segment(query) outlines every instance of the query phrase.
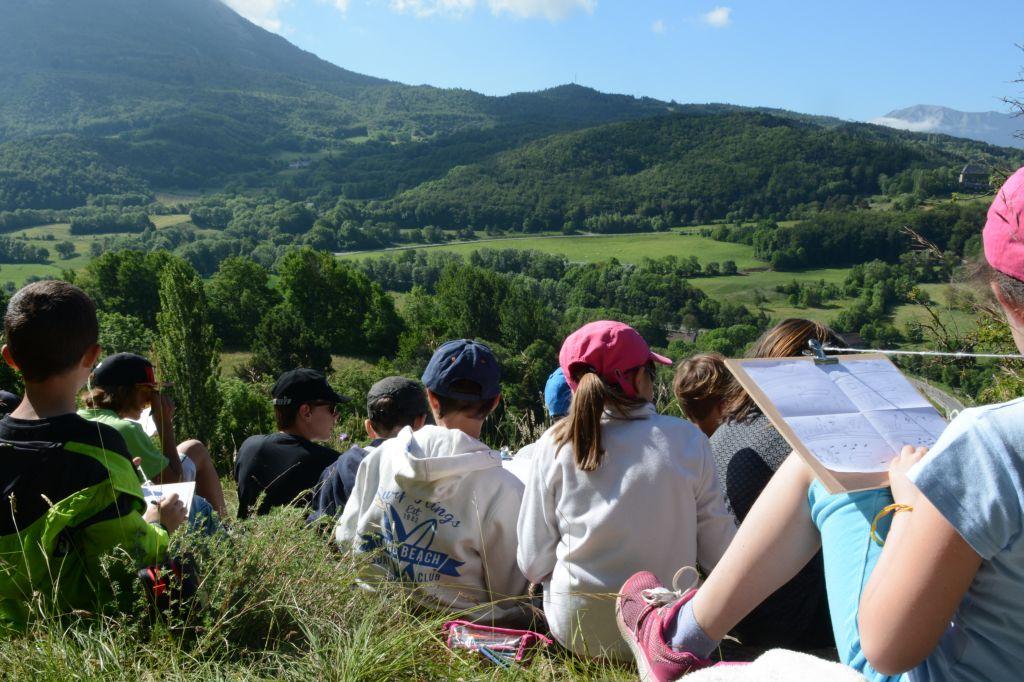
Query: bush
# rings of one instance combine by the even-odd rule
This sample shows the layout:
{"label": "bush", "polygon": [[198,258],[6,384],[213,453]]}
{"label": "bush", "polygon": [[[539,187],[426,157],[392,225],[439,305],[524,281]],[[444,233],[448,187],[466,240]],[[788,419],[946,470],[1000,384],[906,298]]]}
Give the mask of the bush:
{"label": "bush", "polygon": [[98,311],[97,315],[100,329],[99,343],[103,350],[104,356],[122,352],[129,352],[147,356],[151,354],[155,335],[142,321],[136,317],[115,312]]}
{"label": "bush", "polygon": [[214,433],[209,448],[219,472],[228,473],[232,470],[233,455],[244,440],[251,435],[274,432],[275,428],[272,406],[268,387],[257,384],[248,383],[237,378],[229,378],[218,382],[218,392],[220,396],[220,405],[217,416]]}

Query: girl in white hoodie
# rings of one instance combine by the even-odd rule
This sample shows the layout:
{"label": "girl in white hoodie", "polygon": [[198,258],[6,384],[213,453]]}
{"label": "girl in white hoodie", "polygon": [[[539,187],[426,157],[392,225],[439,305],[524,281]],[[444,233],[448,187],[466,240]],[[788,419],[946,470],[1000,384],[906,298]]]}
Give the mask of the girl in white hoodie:
{"label": "girl in white hoodie", "polygon": [[631,656],[617,630],[614,610],[616,589],[640,567],[652,571],[668,584],[679,567],[699,564],[706,570],[713,569],[737,530],[724,503],[708,441],[698,428],[681,419],[657,414],[653,403],[653,363],[672,364],[668,359],[654,353],[636,331],[623,323],[603,321],[586,325],[566,338],[560,353],[560,365],[574,394],[568,416],[545,433],[537,444],[518,522],[518,564],[530,582],[543,583],[545,616],[555,638],[578,655],[629,660]]}
{"label": "girl in white hoodie", "polygon": [[423,376],[431,409],[439,426],[425,426],[415,432],[408,426],[371,453],[361,462],[353,489],[336,528],[336,540],[341,548],[372,555],[363,586],[372,589],[374,582],[389,580],[403,583],[421,604],[489,624],[512,626],[528,625],[533,615],[525,595],[529,585],[516,564],[516,524],[524,485],[502,466],[500,454],[478,440],[484,420],[500,400],[499,367],[488,346],[464,339],[443,344],[435,353]]}

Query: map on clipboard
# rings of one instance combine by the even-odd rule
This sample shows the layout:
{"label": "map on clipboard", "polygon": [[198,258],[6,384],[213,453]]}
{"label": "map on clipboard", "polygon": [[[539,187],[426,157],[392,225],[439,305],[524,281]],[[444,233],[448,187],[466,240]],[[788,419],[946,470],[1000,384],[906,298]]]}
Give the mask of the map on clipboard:
{"label": "map on clipboard", "polygon": [[881,355],[853,356],[832,356],[835,362],[819,363],[813,358],[751,359],[726,360],[726,364],[753,399],[797,453],[804,458],[824,485],[833,493],[886,486],[888,466],[904,445],[931,447],[946,427],[946,420],[910,383],[893,363]]}

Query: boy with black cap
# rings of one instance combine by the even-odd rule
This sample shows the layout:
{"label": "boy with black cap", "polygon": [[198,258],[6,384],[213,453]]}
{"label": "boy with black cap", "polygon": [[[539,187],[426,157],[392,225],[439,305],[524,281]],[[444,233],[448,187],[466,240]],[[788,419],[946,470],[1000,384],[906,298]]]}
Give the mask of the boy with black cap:
{"label": "boy with black cap", "polygon": [[98,614],[120,594],[130,595],[130,591],[113,589],[111,577],[135,581],[134,570],[124,574],[115,564],[112,575],[105,572],[101,557],[129,556],[140,566],[163,561],[169,536],[184,520],[187,512],[175,493],[155,505],[147,505],[123,439],[112,427],[87,421],[75,414],[75,398],[100,353],[95,305],[85,293],[68,283],[54,280],[30,284],[11,297],[4,319],[5,344],[1,355],[10,366],[21,371],[25,384],[25,397],[10,414],[0,420],[0,489],[0,624],[18,627],[26,625],[32,599],[41,597],[47,613],[65,613],[78,609]]}
{"label": "boy with black cap", "polygon": [[477,621],[505,625],[527,625],[531,615],[525,596],[528,585],[516,563],[516,526],[524,485],[501,466],[501,455],[478,440],[484,421],[500,401],[500,368],[488,346],[469,340],[455,340],[442,345],[433,356],[423,376],[429,405],[437,423],[414,431],[408,426],[369,454],[359,468],[355,485],[334,534],[340,547],[373,556],[364,585],[372,590],[372,580],[401,580],[421,604],[465,615]]}
{"label": "boy with black cap", "polygon": [[[169,385],[157,381],[154,366],[146,357],[132,353],[117,353],[102,360],[93,371],[88,388],[83,397],[86,408],[79,410],[79,415],[89,420],[107,424],[119,432],[126,442],[131,456],[141,460],[140,466],[146,477],[156,483],[196,482],[196,495],[209,503],[222,518],[227,513],[222,486],[208,449],[202,442],[192,439],[177,443],[173,427],[174,403],[161,389]],[[139,422],[142,413],[148,406],[162,447],[156,447]],[[194,498],[194,507],[199,498]]]}
{"label": "boy with black cap", "polygon": [[234,472],[238,488],[238,519],[247,518],[261,495],[262,500],[254,512],[259,515],[267,514],[273,507],[287,505],[308,506],[322,472],[339,457],[337,451],[312,441],[327,441],[337,420],[337,405],[350,400],[332,390],[323,374],[315,370],[302,368],[282,373],[272,388],[277,434],[250,436],[238,450]]}
{"label": "boy with black cap", "polygon": [[404,427],[409,426],[414,432],[425,424],[429,409],[423,387],[420,383],[400,376],[391,376],[378,381],[368,390],[366,407],[368,417],[363,424],[371,441],[365,448],[355,445],[338,457],[336,461],[325,469],[320,479],[313,512],[307,520],[311,523],[325,517],[333,520],[343,509],[352,491],[360,464],[368,453],[399,433]]}

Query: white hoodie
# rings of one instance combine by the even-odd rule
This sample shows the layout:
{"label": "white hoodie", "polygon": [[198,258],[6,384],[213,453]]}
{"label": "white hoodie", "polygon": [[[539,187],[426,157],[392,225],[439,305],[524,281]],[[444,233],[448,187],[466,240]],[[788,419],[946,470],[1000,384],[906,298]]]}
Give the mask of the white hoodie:
{"label": "white hoodie", "polygon": [[504,625],[527,625],[529,618],[526,595],[528,584],[516,563],[516,524],[523,493],[523,483],[502,468],[500,454],[461,431],[427,425],[414,433],[409,426],[368,455],[361,463],[354,487],[335,530],[336,543],[343,549],[376,553],[364,586],[372,589],[373,583],[383,579],[404,581],[418,601],[434,608],[467,614],[474,621]]}
{"label": "white hoodie", "polygon": [[602,438],[606,453],[597,471],[584,472],[575,465],[571,441],[559,450],[550,428],[537,443],[518,523],[520,566],[529,581],[544,583],[544,609],[551,631],[560,642],[579,655],[631,660],[630,652],[618,632],[614,613],[615,595],[623,583],[637,571],[650,570],[668,587],[677,568],[698,565],[709,572],[718,562],[737,530],[724,502],[708,440],[697,427],[681,419],[657,414],[653,405],[648,404],[633,411],[634,420],[614,419],[607,415],[602,420]]}

